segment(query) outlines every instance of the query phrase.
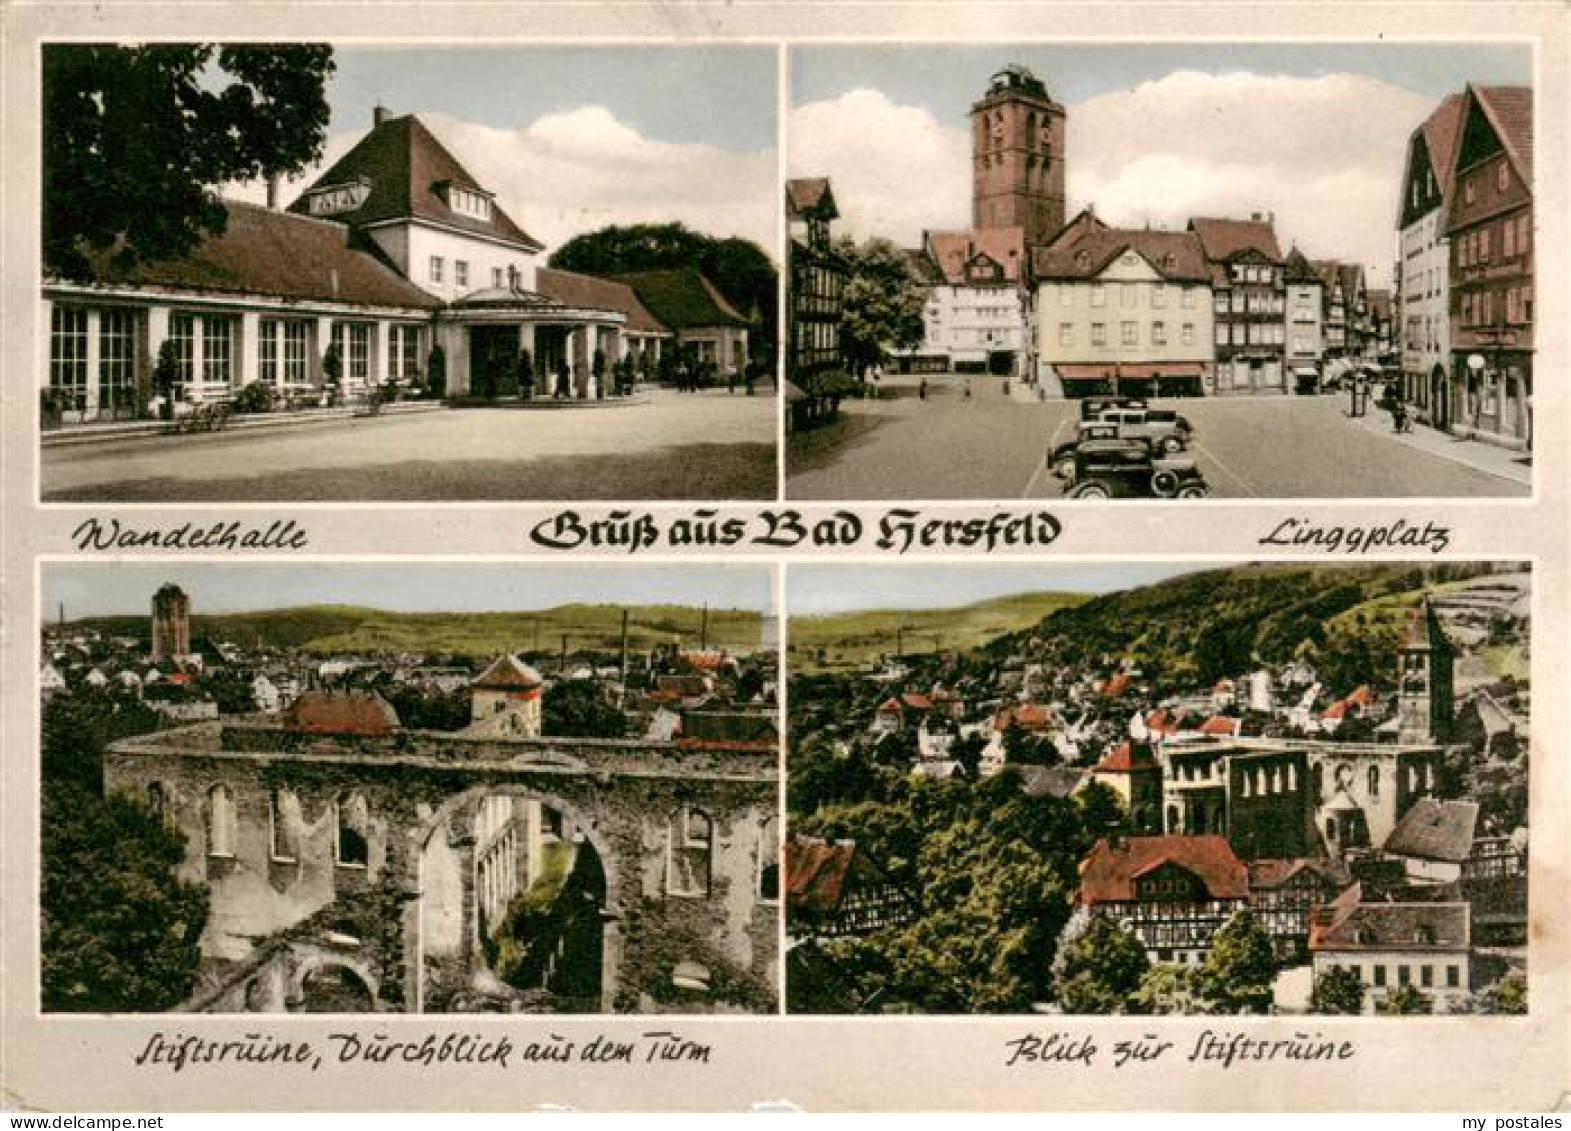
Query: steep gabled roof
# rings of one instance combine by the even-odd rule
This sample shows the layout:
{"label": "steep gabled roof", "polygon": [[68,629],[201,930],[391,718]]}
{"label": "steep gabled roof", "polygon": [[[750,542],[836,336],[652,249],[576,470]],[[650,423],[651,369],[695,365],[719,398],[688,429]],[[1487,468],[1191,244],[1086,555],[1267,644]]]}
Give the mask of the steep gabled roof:
{"label": "steep gabled roof", "polygon": [[540,688],[544,682],[539,672],[510,654],[503,654],[471,682],[473,688],[499,690]]}
{"label": "steep gabled roof", "polygon": [[1080,866],[1081,878],[1080,902],[1091,905],[1107,902],[1127,902],[1136,899],[1136,879],[1165,864],[1175,864],[1196,876],[1212,899],[1246,899],[1249,894],[1248,870],[1222,835],[1166,835],[1148,837],[1132,837],[1116,847],[1106,839],[1099,840]]}
{"label": "steep gabled roof", "polygon": [[1298,248],[1295,244],[1286,258],[1284,266],[1284,281],[1289,284],[1305,284],[1324,285],[1324,280],[1320,274]]}
{"label": "steep gabled roof", "polygon": [[1035,278],[1047,280],[1059,279],[1080,280],[1097,278],[1116,259],[1127,250],[1134,250],[1161,278],[1176,282],[1205,282],[1208,277],[1202,245],[1194,233],[1153,230],[1113,229],[1089,216],[1073,238],[1057,238],[1050,244],[1033,250],[1032,271]]}
{"label": "steep gabled roof", "polygon": [[1464,98],[1463,93],[1453,93],[1446,96],[1420,128],[1436,178],[1444,199],[1448,201],[1455,172],[1454,165]]}
{"label": "steep gabled roof", "polygon": [[1438,801],[1430,796],[1418,799],[1392,830],[1384,844],[1386,854],[1435,861],[1461,864],[1471,853],[1480,806],[1475,802],[1459,800]]}
{"label": "steep gabled roof", "polygon": [[369,193],[355,210],[335,214],[333,218],[358,226],[393,220],[418,219],[510,242],[535,251],[544,246],[526,233],[492,199],[489,220],[456,212],[443,197],[443,186],[454,186],[492,197],[414,114],[383,120],[314,182],[290,207],[290,211],[309,215],[309,198],[316,189],[361,182],[369,184]]}
{"label": "steep gabled roof", "polygon": [[690,268],[625,273],[614,278],[631,287],[641,301],[659,322],[673,331],[701,327],[726,326],[744,328],[751,326],[750,320],[738,312],[700,272]]}
{"label": "steep gabled roof", "polygon": [[542,267],[537,270],[536,284],[540,293],[569,307],[617,311],[626,315],[625,331],[638,333],[670,333],[646,308],[632,287],[623,282],[590,275]]}
{"label": "steep gabled roof", "polygon": [[1143,743],[1137,744],[1126,740],[1108,751],[1093,768],[1093,773],[1107,773],[1128,774],[1155,771],[1159,769],[1149,746]]}
{"label": "steep gabled roof", "polygon": [[228,219],[224,233],[206,236],[186,257],[119,265],[112,251],[86,253],[91,277],[80,281],[104,286],[165,288],[222,295],[256,295],[301,301],[321,301],[363,306],[434,308],[441,303],[406,279],[373,250],[355,247],[349,228],[340,223],[299,216],[237,201],[224,201]]}
{"label": "steep gabled roof", "polygon": [[971,229],[953,231],[932,231],[925,234],[925,248],[946,284],[953,286],[967,285],[967,267],[980,256],[986,256],[1000,265],[1004,278],[1011,283],[1020,283],[1026,258],[1025,235],[1023,227]]}
{"label": "steep gabled roof", "polygon": [[1282,262],[1282,257],[1272,223],[1265,220],[1197,217],[1191,220],[1190,229],[1200,238],[1206,259],[1215,262],[1225,261],[1246,250],[1254,250],[1273,262]]}
{"label": "steep gabled roof", "polygon": [[786,184],[787,213],[790,219],[806,219],[811,214],[821,219],[832,220],[840,215],[827,177],[789,179]]}
{"label": "steep gabled roof", "polygon": [[1470,906],[1466,903],[1365,903],[1359,901],[1361,888],[1355,884],[1330,904],[1312,913],[1309,944],[1311,951],[1331,950],[1341,952],[1390,950],[1399,951],[1453,951],[1466,949],[1470,944]]}
{"label": "steep gabled roof", "polygon": [[396,711],[386,700],[375,694],[336,693],[320,691],[308,691],[299,696],[284,713],[283,724],[286,729],[315,734],[381,736],[392,735],[400,727]]}
{"label": "steep gabled roof", "polygon": [[1531,87],[1520,86],[1473,87],[1478,104],[1492,124],[1499,139],[1524,183],[1531,185],[1533,169],[1533,92]]}

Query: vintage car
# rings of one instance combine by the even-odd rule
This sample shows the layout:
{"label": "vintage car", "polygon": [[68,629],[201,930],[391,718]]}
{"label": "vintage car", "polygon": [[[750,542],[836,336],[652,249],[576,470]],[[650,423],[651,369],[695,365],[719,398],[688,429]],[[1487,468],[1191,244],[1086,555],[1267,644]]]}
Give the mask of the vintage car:
{"label": "vintage car", "polygon": [[1091,440],[1126,439],[1145,441],[1157,455],[1171,455],[1185,450],[1193,433],[1189,422],[1176,412],[1137,407],[1134,402],[1120,406],[1104,406],[1095,418],[1081,420],[1075,439],[1052,448],[1047,452],[1047,465],[1061,479],[1074,479],[1074,464],[1078,447]]}
{"label": "vintage car", "polygon": [[1073,458],[1073,470],[1066,492],[1069,498],[1202,498],[1208,494],[1208,488],[1192,457],[1187,455],[1156,456],[1149,441],[1133,438],[1099,438],[1088,440],[1076,446]]}
{"label": "vintage car", "polygon": [[1082,422],[1094,420],[1109,409],[1148,409],[1150,404],[1144,398],[1109,396],[1087,396],[1079,401],[1079,415]]}

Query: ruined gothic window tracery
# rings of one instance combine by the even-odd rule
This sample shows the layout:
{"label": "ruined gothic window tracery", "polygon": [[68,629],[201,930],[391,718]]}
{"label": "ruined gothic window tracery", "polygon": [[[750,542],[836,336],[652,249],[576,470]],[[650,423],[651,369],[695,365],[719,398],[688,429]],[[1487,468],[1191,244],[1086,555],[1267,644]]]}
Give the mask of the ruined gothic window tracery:
{"label": "ruined gothic window tracery", "polygon": [[270,797],[270,852],[272,859],[279,862],[292,863],[298,861],[300,836],[301,814],[298,800],[291,790],[279,788],[273,791]]}
{"label": "ruined gothic window tracery", "polygon": [[233,796],[228,787],[221,784],[212,787],[208,794],[208,810],[207,845],[209,857],[232,857],[234,853],[235,829],[235,812]]}
{"label": "ruined gothic window tracery", "polygon": [[368,844],[367,837],[368,813],[365,800],[360,794],[340,794],[335,804],[336,818],[336,859],[339,866],[354,867],[366,867],[368,863]]}
{"label": "ruined gothic window tracery", "polygon": [[685,896],[708,897],[710,890],[713,825],[708,815],[696,807],[684,806],[674,816],[668,830],[668,854],[667,889],[669,894]]}
{"label": "ruined gothic window tracery", "polygon": [[777,903],[780,897],[780,842],[778,821],[772,815],[762,822],[759,833],[758,876],[758,899],[766,903]]}

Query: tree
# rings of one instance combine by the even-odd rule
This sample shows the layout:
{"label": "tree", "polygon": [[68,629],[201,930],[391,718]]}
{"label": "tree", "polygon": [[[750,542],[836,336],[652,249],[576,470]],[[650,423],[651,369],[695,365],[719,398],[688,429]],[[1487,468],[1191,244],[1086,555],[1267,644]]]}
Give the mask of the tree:
{"label": "tree", "polygon": [[884,360],[886,347],[897,350],[914,348],[923,338],[923,312],[927,293],[910,268],[904,251],[886,239],[874,239],[860,245],[844,237],[835,248],[851,269],[843,291],[840,352],[849,367],[859,374]]}
{"label": "tree", "polygon": [[1268,1013],[1271,1007],[1277,966],[1271,938],[1257,918],[1247,908],[1235,912],[1213,938],[1211,948],[1201,969],[1200,987],[1221,1013]]}
{"label": "tree", "polygon": [[297,173],[321,157],[329,118],[325,81],[333,70],[331,47],[313,44],[46,44],[42,54],[43,257],[46,271],[70,277],[86,273],[88,251],[113,249],[126,263],[187,254],[205,235],[223,232],[228,215],[215,190],[224,183]]}
{"label": "tree", "polygon": [[1409,984],[1397,988],[1376,1001],[1376,1012],[1382,1015],[1424,1015],[1433,1013],[1433,1000],[1416,987]]}
{"label": "tree", "polygon": [[1315,978],[1309,1003],[1309,1012],[1320,1014],[1355,1015],[1362,1012],[1364,997],[1364,987],[1357,970],[1348,967],[1332,966]]}
{"label": "tree", "polygon": [[622,713],[606,701],[597,682],[588,679],[559,681],[543,699],[542,728],[544,734],[565,737],[621,738],[626,736],[627,722]]}
{"label": "tree", "polygon": [[1131,998],[1141,986],[1150,968],[1144,947],[1134,932],[1106,915],[1081,909],[1061,934],[1052,969],[1058,999],[1066,1012],[1080,1014],[1111,1014],[1128,1012]]}
{"label": "tree", "polygon": [[985,742],[979,734],[972,733],[958,738],[951,745],[950,750],[951,756],[960,766],[967,779],[974,781],[979,777],[980,762]]}
{"label": "tree", "polygon": [[1092,780],[1074,795],[1075,801],[1081,812],[1084,825],[1093,837],[1102,837],[1123,827],[1126,820],[1126,815],[1118,793],[1105,783]]}
{"label": "tree", "polygon": [[1459,1013],[1525,1015],[1528,1011],[1528,984],[1525,972],[1517,969],[1506,974],[1498,981],[1480,990],[1464,1003]]}
{"label": "tree", "polygon": [[1194,1015],[1208,1012],[1210,1004],[1199,990],[1197,972],[1193,967],[1170,964],[1158,964],[1150,967],[1129,1002],[1129,1012],[1153,1015]]}
{"label": "tree", "polygon": [[180,379],[180,364],[176,343],[171,339],[166,338],[160,346],[153,374],[153,386],[162,400],[160,414],[163,419],[171,421],[174,417],[174,401],[176,397],[176,388]]}

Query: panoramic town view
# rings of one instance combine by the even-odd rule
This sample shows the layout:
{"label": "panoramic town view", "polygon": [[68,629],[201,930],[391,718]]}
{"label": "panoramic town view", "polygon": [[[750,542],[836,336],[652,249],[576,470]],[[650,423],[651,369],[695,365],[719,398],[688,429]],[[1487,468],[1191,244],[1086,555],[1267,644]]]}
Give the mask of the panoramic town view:
{"label": "panoramic town view", "polygon": [[737,46],[588,46],[408,49],[297,44],[49,44],[43,47],[43,264],[38,381],[42,498],[53,501],[122,501],[769,498],[776,496],[778,241],[775,51]]}
{"label": "panoramic town view", "polygon": [[1091,498],[1523,496],[1532,490],[1534,295],[1532,56],[1517,45],[1092,45],[995,47],[908,45],[813,46],[793,50],[785,206],[790,230],[787,358],[788,494],[795,498]]}
{"label": "panoramic town view", "polygon": [[1149,563],[904,569],[809,565],[788,568],[787,1009],[795,1013],[1336,1014],[1526,1013],[1531,579],[1525,562],[1234,565],[1206,570]]}
{"label": "panoramic town view", "polygon": [[768,572],[715,566],[633,570],[504,566],[80,565],[46,567],[39,686],[42,701],[41,1002],[44,1012],[774,1013],[778,1005],[780,850],[776,627]]}

